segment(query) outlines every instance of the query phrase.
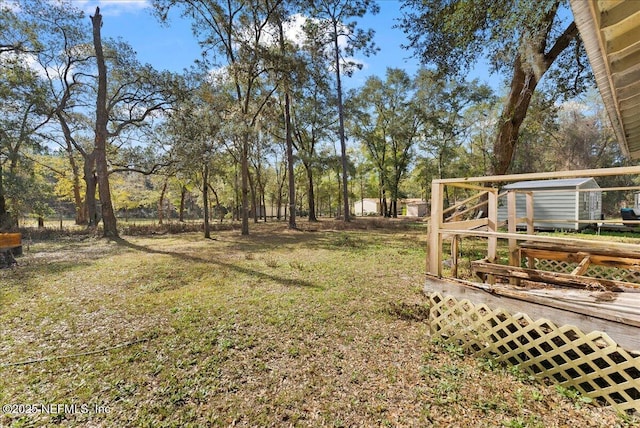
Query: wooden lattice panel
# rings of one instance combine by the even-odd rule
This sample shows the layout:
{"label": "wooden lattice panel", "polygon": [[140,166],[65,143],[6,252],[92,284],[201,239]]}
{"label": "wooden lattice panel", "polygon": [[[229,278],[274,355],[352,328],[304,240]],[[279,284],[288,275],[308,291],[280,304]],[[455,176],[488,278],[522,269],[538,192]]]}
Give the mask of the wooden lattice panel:
{"label": "wooden lattice panel", "polygon": [[434,292],[429,295],[431,305],[429,317],[432,335],[457,344],[474,355],[493,355],[496,359],[519,366],[539,379],[549,378],[566,387],[573,387],[582,394],[604,402],[620,410],[640,410],[640,357],[634,357],[616,344],[607,334],[596,331],[586,334],[574,326],[558,326],[546,319],[533,320],[527,314],[519,313],[513,315],[501,310],[493,310],[483,304],[474,304],[467,300],[460,300]]}
{"label": "wooden lattice panel", "polygon": [[588,268],[586,275],[591,277],[608,279],[628,282],[633,283],[640,283],[640,272],[630,270],[613,268],[602,266],[593,265]]}
{"label": "wooden lattice panel", "polygon": [[574,270],[578,263],[571,263],[555,260],[539,259],[535,258],[534,269],[549,271],[553,272],[570,273]]}
{"label": "wooden lattice panel", "polygon": [[[631,270],[595,265],[591,265],[583,275],[594,278],[623,281],[627,282],[640,284],[640,272]],[[570,274],[578,265],[578,263],[574,263],[555,260],[548,260],[535,258],[534,263],[535,269],[553,272],[565,273]],[[526,259],[521,266],[526,267]]]}

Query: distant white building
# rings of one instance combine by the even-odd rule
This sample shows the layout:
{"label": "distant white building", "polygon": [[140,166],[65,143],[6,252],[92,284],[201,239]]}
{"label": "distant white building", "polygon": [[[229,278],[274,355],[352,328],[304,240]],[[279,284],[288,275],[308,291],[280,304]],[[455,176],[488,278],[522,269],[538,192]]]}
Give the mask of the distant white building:
{"label": "distant white building", "polygon": [[378,198],[363,198],[354,202],[354,212],[356,216],[363,216],[379,214],[380,212],[380,204]]}
{"label": "distant white building", "polygon": [[[398,199],[398,215],[401,215],[413,217],[425,217],[428,213],[428,205],[426,201],[419,199]],[[354,212],[356,216],[379,215],[381,211],[381,205],[379,199],[375,198],[366,198],[359,200],[354,201]]]}
{"label": "distant white building", "polygon": [[426,201],[419,199],[406,199],[401,201],[402,208],[402,214],[411,217],[424,217],[428,215],[428,205]]}

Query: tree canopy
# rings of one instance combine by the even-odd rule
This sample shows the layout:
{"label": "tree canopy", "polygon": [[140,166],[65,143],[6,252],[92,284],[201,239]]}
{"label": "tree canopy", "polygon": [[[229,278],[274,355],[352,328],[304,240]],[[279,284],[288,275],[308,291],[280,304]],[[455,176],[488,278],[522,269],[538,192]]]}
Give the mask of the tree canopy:
{"label": "tree canopy", "polygon": [[[509,170],[521,127],[527,112],[533,94],[545,74],[552,76],[554,85],[567,98],[583,91],[586,81],[582,78],[590,72],[584,65],[587,61],[579,38],[578,31],[564,0],[513,0],[498,2],[483,0],[405,0],[402,5],[405,13],[400,25],[408,37],[407,47],[413,50],[425,65],[433,65],[439,73],[445,76],[463,75],[482,58],[487,59],[493,71],[507,73],[511,91],[505,100],[493,147],[492,174],[504,174]],[[555,71],[547,74],[555,63]]]}
{"label": "tree canopy", "polygon": [[[75,214],[76,222],[94,228],[102,219],[106,236],[117,236],[116,217],[156,216],[159,223],[200,219],[209,238],[211,221],[240,220],[242,234],[249,233],[249,221],[287,218],[291,228],[303,214],[313,221],[323,215],[350,219],[355,197],[379,199],[381,215],[401,215],[403,201],[414,198],[428,199],[432,178],[611,165],[624,163],[596,101],[580,94],[591,83],[575,26],[564,1],[405,0],[400,26],[408,36],[407,46],[425,65],[412,76],[403,69],[388,69],[385,76],[371,76],[348,91],[343,89],[343,78],[363,65],[354,55],[375,55],[374,31],[358,27],[361,17],[378,12],[376,1],[310,0],[153,1],[154,9],[161,21],[174,11],[190,22],[204,56],[189,70],[179,74],[160,72],[141,62],[126,40],[94,39],[90,19],[70,3],[22,0],[0,9],[0,227],[10,228],[27,215]],[[507,77],[509,92],[502,98],[487,86],[465,78],[478,61],[487,61],[493,71]],[[93,31],[112,22],[95,10]]]}

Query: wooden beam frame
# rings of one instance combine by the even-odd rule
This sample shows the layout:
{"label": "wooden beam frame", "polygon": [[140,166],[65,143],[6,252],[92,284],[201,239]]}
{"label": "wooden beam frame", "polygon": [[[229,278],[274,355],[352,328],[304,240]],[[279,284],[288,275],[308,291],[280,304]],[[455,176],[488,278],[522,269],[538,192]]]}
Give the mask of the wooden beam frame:
{"label": "wooden beam frame", "polygon": [[[498,220],[497,211],[499,194],[497,188],[485,187],[479,184],[499,183],[526,180],[585,177],[590,176],[597,177],[623,175],[640,175],[640,166],[525,174],[463,178],[437,179],[432,181],[431,214],[428,236],[427,273],[442,277],[442,249],[443,237],[472,236],[487,238],[487,259],[492,262],[496,260],[498,239],[507,239],[509,248],[509,265],[520,267],[521,256],[517,248],[519,242],[526,240],[557,243],[572,243],[572,239],[538,236],[534,232],[533,191],[525,192],[527,234],[517,233],[516,225],[523,219],[516,218],[515,201],[515,192],[507,192],[508,216],[508,233],[498,232]],[[445,186],[458,187],[477,191],[487,195],[487,218],[450,222],[445,222],[444,214],[456,208],[444,209]],[[632,246],[621,244],[607,243],[608,248],[614,247],[633,252]],[[600,241],[581,241],[586,245],[601,245]],[[467,203],[481,196],[477,195],[464,199]],[[528,267],[533,269],[533,259],[528,257]],[[457,262],[457,254],[452,255],[452,263]],[[576,220],[580,223],[596,221],[594,220]],[[575,220],[567,220],[568,223],[575,223]],[[457,266],[451,270],[457,273]],[[468,208],[465,213],[472,210]]]}
{"label": "wooden beam frame", "polygon": [[640,291],[640,284],[636,284],[623,281],[589,277],[563,273],[543,271],[532,269],[497,264],[489,262],[485,260],[480,260],[471,262],[474,272],[478,273],[530,281],[548,284],[554,284],[571,288],[583,289],[597,291]]}

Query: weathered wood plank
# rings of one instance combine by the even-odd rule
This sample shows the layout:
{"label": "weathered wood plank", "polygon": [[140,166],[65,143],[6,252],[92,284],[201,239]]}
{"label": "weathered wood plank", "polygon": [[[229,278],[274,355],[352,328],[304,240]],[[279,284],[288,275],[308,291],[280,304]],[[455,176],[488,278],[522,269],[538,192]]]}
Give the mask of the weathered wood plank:
{"label": "weathered wood plank", "polygon": [[571,273],[571,275],[581,275],[585,273],[589,267],[591,263],[590,255],[586,255],[583,259],[578,265]]}
{"label": "weathered wood plank", "polygon": [[[534,319],[547,319],[558,325],[570,325],[578,327],[584,332],[599,331],[604,332],[623,348],[629,352],[640,353],[640,293],[626,293],[592,292],[580,290],[537,289],[533,290],[515,289],[511,286],[476,284],[460,280],[440,279],[427,274],[425,293],[430,294],[436,292],[444,296],[450,296],[459,300],[467,299],[474,304],[484,304],[494,310],[501,308],[513,314],[524,313]],[[616,299],[611,299],[610,294],[615,294]]]}
{"label": "weathered wood plank", "polygon": [[521,242],[520,247],[526,249],[563,253],[561,252],[576,253],[583,252],[593,255],[597,255],[621,257],[640,258],[640,245],[601,241],[595,241],[591,240],[582,242],[577,240],[556,242],[550,241],[544,242],[532,241]]}
{"label": "weathered wood plank", "polygon": [[521,248],[521,252],[522,256],[530,257],[539,259],[559,261],[573,263],[580,263],[584,258],[588,256],[591,264],[634,271],[640,271],[640,258],[629,257],[610,255],[593,254],[588,252],[575,252],[577,253],[567,252],[542,250],[538,250],[525,248]]}
{"label": "weathered wood plank", "polygon": [[606,241],[586,240],[551,236],[515,233],[496,232],[492,231],[452,229],[447,231],[447,233],[456,234],[463,236],[471,236],[492,238],[501,239],[516,239],[519,241],[529,241],[537,243],[552,243],[564,246],[573,245],[580,248],[594,248],[611,249],[613,252],[618,250],[627,253],[636,255],[640,248],[639,244],[634,244]]}
{"label": "weathered wood plank", "polygon": [[622,281],[574,275],[562,273],[542,271],[538,270],[497,264],[484,261],[471,261],[472,268],[473,272],[509,278],[517,278],[530,281],[558,285],[566,287],[581,289],[590,289],[594,290],[604,289],[612,291],[635,290],[640,290],[640,285]]}
{"label": "weathered wood plank", "polygon": [[467,183],[483,183],[504,182],[562,178],[596,177],[640,174],[640,166],[631,166],[627,167],[603,168],[593,169],[549,172],[505,175],[491,176],[483,176],[459,178],[436,179],[431,183],[446,184],[454,185],[462,182]]}
{"label": "weathered wood plank", "polygon": [[560,261],[572,263],[580,263],[584,258],[590,254],[580,251],[566,251],[541,249],[522,247],[521,245],[520,249],[522,256],[531,257],[539,259]]}
{"label": "weathered wood plank", "polygon": [[453,221],[444,223],[440,226],[442,230],[451,229],[473,229],[484,226],[488,224],[488,218],[481,218],[477,219],[458,221]]}

